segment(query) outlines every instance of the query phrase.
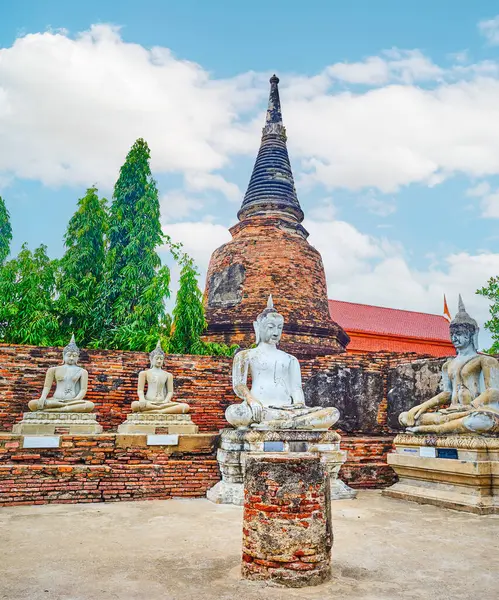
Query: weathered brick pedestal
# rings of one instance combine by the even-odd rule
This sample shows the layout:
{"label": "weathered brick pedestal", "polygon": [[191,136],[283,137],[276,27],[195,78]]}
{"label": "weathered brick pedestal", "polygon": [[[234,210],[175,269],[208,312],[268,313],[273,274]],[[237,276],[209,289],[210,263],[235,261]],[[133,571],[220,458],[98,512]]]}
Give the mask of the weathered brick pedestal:
{"label": "weathered brick pedestal", "polygon": [[300,454],[249,454],[246,458],[244,501],[242,575],[244,579],[270,581],[289,587],[301,587],[315,585],[325,582],[330,578],[330,557],[333,538],[331,522],[329,476],[318,455]]}

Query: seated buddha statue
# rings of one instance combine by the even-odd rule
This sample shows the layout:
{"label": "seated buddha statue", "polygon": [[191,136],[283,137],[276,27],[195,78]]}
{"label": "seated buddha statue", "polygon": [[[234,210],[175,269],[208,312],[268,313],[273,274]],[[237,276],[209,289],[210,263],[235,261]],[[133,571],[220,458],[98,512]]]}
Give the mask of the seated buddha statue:
{"label": "seated buddha statue", "polygon": [[[59,366],[48,368],[42,393],[39,399],[30,401],[28,405],[30,411],[87,413],[93,411],[94,403],[84,399],[87,392],[88,380],[88,371],[77,365],[80,352],[73,335],[69,343],[63,350],[63,364]],[[54,379],[56,383],[56,388],[52,397],[48,398]]]}
{"label": "seated buddha statue", "polygon": [[[274,307],[271,295],[266,308],[253,323],[256,336],[256,347],[241,351],[234,357],[232,376],[234,393],[244,401],[240,404],[229,406],[225,414],[227,421],[232,425],[239,428],[252,428],[261,430],[290,429],[312,429],[327,430],[339,419],[339,412],[336,408],[306,407],[302,387],[300,364],[296,358],[277,348],[282,334],[284,320]],[[248,375],[251,375],[251,390],[248,386]]]}
{"label": "seated buddha statue", "polygon": [[471,433],[486,434],[499,432],[499,363],[494,357],[477,353],[479,324],[466,312],[462,299],[459,295],[459,306],[457,314],[450,324],[450,338],[457,352],[457,356],[446,361],[442,368],[442,391],[431,399],[399,415],[399,422],[411,433]]}
{"label": "seated buddha statue", "polygon": [[[172,401],[173,393],[173,378],[172,374],[162,369],[164,363],[165,355],[161,347],[161,343],[159,340],[156,347],[150,354],[150,369],[140,372],[138,379],[138,394],[139,400],[132,402],[131,408],[133,412],[184,414],[190,412],[189,404]],[[144,391],[147,382],[147,392]]]}

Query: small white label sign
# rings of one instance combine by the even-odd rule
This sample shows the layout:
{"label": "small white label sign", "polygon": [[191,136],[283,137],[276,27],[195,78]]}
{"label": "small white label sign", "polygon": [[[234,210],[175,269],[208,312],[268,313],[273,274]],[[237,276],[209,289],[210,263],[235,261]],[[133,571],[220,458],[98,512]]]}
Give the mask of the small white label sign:
{"label": "small white label sign", "polygon": [[420,450],[420,456],[423,457],[435,458],[436,456],[436,448],[434,447],[421,447]]}
{"label": "small white label sign", "polygon": [[147,445],[178,445],[179,434],[151,434],[147,436]]}
{"label": "small white label sign", "polygon": [[401,453],[408,454],[417,454],[419,453],[419,449],[418,448],[414,448],[404,447],[400,449],[401,451]]}
{"label": "small white label sign", "polygon": [[60,445],[60,436],[24,436],[23,443],[23,448],[58,448]]}

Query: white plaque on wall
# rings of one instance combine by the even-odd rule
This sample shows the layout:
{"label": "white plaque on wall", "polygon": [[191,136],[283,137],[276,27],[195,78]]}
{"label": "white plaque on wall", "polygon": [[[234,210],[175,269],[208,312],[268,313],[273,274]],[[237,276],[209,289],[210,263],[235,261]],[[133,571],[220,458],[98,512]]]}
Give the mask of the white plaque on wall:
{"label": "white plaque on wall", "polygon": [[436,448],[434,447],[421,447],[420,450],[420,456],[423,457],[435,458],[436,456]]}
{"label": "white plaque on wall", "polygon": [[147,436],[147,445],[178,445],[179,434],[151,434]]}
{"label": "white plaque on wall", "polygon": [[58,448],[60,445],[60,436],[34,436],[26,435],[23,439],[23,448]]}

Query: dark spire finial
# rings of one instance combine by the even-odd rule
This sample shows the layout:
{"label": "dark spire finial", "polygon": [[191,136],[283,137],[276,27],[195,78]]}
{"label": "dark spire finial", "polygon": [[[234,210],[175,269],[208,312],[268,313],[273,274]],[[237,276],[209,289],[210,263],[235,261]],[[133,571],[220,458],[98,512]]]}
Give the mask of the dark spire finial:
{"label": "dark spire finial", "polygon": [[280,79],[274,74],[270,79],[270,91],[265,123],[262,132],[262,139],[260,148],[249,184],[238,217],[240,221],[252,215],[273,214],[285,215],[301,222],[304,217],[297,197],[286,145],[286,131],[283,124],[278,85]]}

